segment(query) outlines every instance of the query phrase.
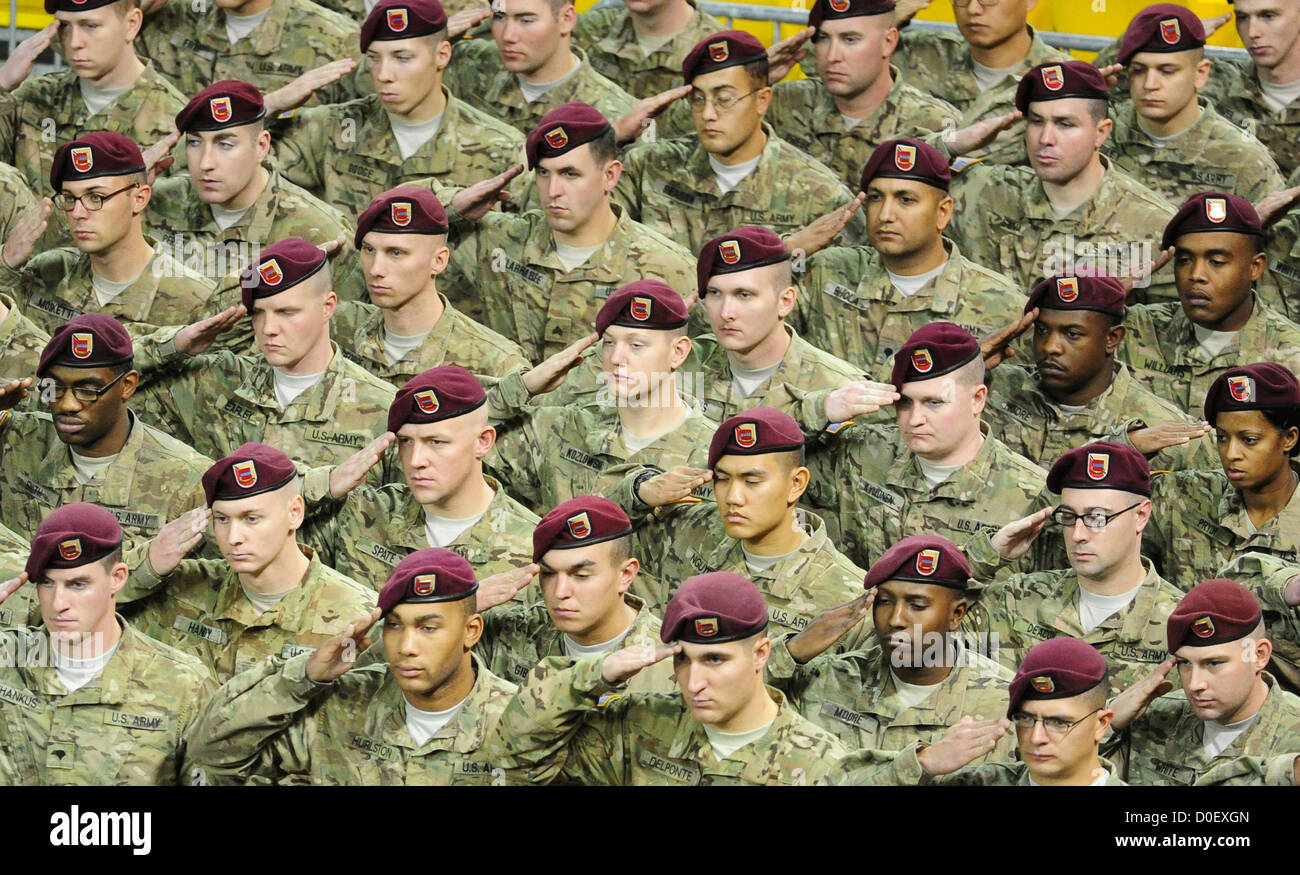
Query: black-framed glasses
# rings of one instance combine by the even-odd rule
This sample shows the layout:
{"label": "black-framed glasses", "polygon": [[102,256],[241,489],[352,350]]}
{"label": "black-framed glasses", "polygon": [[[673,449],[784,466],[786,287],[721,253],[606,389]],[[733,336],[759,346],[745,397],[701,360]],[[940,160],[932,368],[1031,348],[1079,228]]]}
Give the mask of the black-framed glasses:
{"label": "black-framed glasses", "polygon": [[1139,506],[1142,502],[1138,502],[1114,513],[1108,514],[1102,509],[1094,509],[1085,514],[1078,514],[1071,510],[1062,506],[1053,510],[1051,517],[1056,524],[1066,528],[1072,527],[1080,518],[1088,528],[1094,531],[1101,531],[1115,518]]}
{"label": "black-framed glasses", "polygon": [[1060,717],[1040,717],[1023,712],[1018,712],[1012,715],[1010,719],[1017,729],[1032,731],[1036,724],[1041,721],[1045,732],[1052,739],[1058,741],[1065,737],[1074,728],[1102,709],[1098,707],[1076,721],[1072,722]]}
{"label": "black-framed glasses", "polygon": [[62,192],[56,193],[52,199],[54,206],[61,210],[69,212],[75,208],[75,205],[79,200],[88,211],[97,211],[102,209],[104,202],[117,195],[139,186],[139,183],[133,183],[125,187],[107,194],[92,192],[77,196]]}
{"label": "black-framed glasses", "polygon": [[[997,6],[1002,0],[980,0],[980,5],[985,8],[991,8]],[[951,0],[953,6],[959,8],[967,8],[973,0]]]}
{"label": "black-framed glasses", "polygon": [[56,401],[63,397],[70,388],[75,399],[84,404],[92,404],[96,402],[130,371],[125,371],[101,388],[80,385],[69,387],[50,378],[46,378],[42,383],[41,389],[42,399],[51,402]]}
{"label": "black-framed glasses", "polygon": [[692,112],[702,112],[706,105],[711,103],[719,113],[725,113],[734,107],[742,100],[762,90],[761,87],[742,95],[736,96],[729,94],[722,94],[711,98],[701,92],[692,92],[687,98],[687,102]]}

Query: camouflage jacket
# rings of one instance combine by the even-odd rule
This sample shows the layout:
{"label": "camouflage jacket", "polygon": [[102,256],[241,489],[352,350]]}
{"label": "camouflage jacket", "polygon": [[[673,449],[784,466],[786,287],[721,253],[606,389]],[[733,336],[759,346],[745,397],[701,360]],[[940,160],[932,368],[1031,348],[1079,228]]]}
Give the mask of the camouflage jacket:
{"label": "camouflage jacket", "polygon": [[1266,147],[1285,176],[1300,168],[1300,101],[1293,102],[1280,113],[1276,111],[1263,100],[1258,71],[1252,61],[1215,59],[1204,95],[1212,99],[1220,113]]}
{"label": "camouflage jacket", "polygon": [[[37,200],[27,179],[18,169],[9,164],[0,162],[0,237],[7,240],[15,224],[23,212],[35,204]],[[50,226],[58,223],[51,220]]]}
{"label": "camouflage jacket", "polygon": [[[1256,295],[1269,306],[1285,315],[1293,322],[1300,320],[1300,245],[1300,205],[1294,207],[1276,223],[1269,232],[1269,270],[1256,284]],[[1300,185],[1300,168],[1287,183],[1292,186]]]}
{"label": "camouflage jacket", "polygon": [[1237,555],[1214,574],[1215,577],[1225,577],[1237,581],[1251,590],[1260,604],[1266,631],[1273,646],[1273,657],[1269,664],[1269,669],[1282,687],[1293,693],[1300,694],[1300,611],[1283,599],[1283,592],[1290,579],[1300,575],[1300,564],[1295,560],[1286,560],[1274,554],[1259,552],[1245,552]]}
{"label": "camouflage jacket", "polygon": [[[918,740],[897,751],[867,750],[856,751],[842,761],[825,783],[838,786],[1032,786],[1030,773],[1025,762],[987,762],[970,764],[947,775],[933,776],[923,770],[917,755],[926,743]],[[1103,786],[1127,786],[1119,777],[1119,766],[1099,755],[1100,767],[1108,773]]]}
{"label": "camouflage jacket", "polygon": [[41,355],[51,336],[20,311],[14,298],[0,293],[0,302],[9,312],[0,322],[0,380],[20,379],[29,376],[34,378]]}

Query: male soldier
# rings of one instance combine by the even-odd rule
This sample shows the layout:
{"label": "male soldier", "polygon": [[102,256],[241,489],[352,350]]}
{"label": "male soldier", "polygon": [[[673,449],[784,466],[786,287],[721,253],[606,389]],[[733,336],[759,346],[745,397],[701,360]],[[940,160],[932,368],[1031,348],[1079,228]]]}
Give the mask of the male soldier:
{"label": "male soldier", "polygon": [[[345,358],[330,338],[329,323],[337,302],[326,267],[326,253],[302,238],[288,238],[266,247],[240,278],[243,304],[178,330],[156,332],[142,344],[139,357],[155,416],[201,451],[220,459],[250,440],[272,445],[306,466],[341,462],[383,432],[383,415],[393,398],[394,388]],[[214,338],[235,325],[247,311],[260,353],[256,358],[240,356],[228,350],[202,354]],[[374,483],[395,481],[395,469],[374,477]]]}
{"label": "male soldier", "polygon": [[[1040,643],[1027,652],[1009,686],[1006,718],[974,722],[967,718],[947,731],[942,739],[931,745],[919,740],[894,753],[866,750],[848,756],[827,780],[837,785],[1102,786],[1124,786],[1118,766],[1100,755],[1099,743],[1106,734],[1114,714],[1107,706],[1108,667],[1104,658],[1085,643],[1067,636]],[[1020,762],[976,763],[997,745],[1011,723],[1015,726]]]}
{"label": "male soldier", "polygon": [[0,600],[29,579],[37,590],[44,628],[23,626],[1,633],[7,654],[27,654],[28,659],[6,659],[0,666],[0,682],[8,692],[0,701],[0,732],[6,740],[4,758],[15,774],[0,774],[0,783],[34,785],[145,785],[204,784],[203,774],[192,768],[187,749],[199,708],[216,689],[211,674],[197,659],[134,630],[115,610],[115,596],[127,582],[129,571],[122,559],[122,531],[112,513],[91,503],[67,504],[46,518],[34,536],[24,573],[0,588]]}
{"label": "male soldier", "polygon": [[641,279],[661,279],[685,298],[695,297],[691,254],[663,234],[633,220],[625,208],[611,203],[611,194],[622,173],[613,128],[597,109],[575,101],[548,112],[526,140],[527,163],[535,173],[539,210],[516,216],[494,211],[486,213],[472,226],[459,222],[452,228],[451,299],[465,301],[471,315],[522,345],[529,359],[541,361],[584,336],[613,289]]}
{"label": "male soldier", "polygon": [[1148,7],[1134,17],[1119,43],[1118,62],[1127,69],[1130,101],[1116,109],[1114,132],[1102,148],[1112,163],[1176,205],[1202,190],[1211,189],[1229,191],[1254,202],[1283,187],[1283,179],[1272,156],[1261,143],[1218,114],[1209,102],[1198,97],[1211,75],[1211,60],[1204,57],[1205,31],[1199,17],[1181,5],[1163,3]]}
{"label": "male soldier", "polygon": [[947,123],[956,124],[961,114],[954,106],[897,80],[900,72],[888,62],[899,40],[894,23],[895,0],[817,0],[810,13],[809,25],[817,29],[813,39],[820,78],[784,81],[776,85],[766,118],[780,137],[803,150],[831,169],[849,187],[857,185],[860,171],[876,144],[894,137],[931,134],[943,129]]}
{"label": "male soldier", "polygon": [[1010,668],[1037,642],[1064,635],[1078,637],[1101,652],[1111,663],[1117,690],[1130,686],[1164,658],[1163,625],[1182,595],[1142,554],[1142,534],[1152,515],[1149,465],[1143,455],[1128,445],[1098,442],[1065,452],[1051,467],[1046,488],[1062,497],[1059,505],[1008,524],[981,545],[978,541],[967,550],[978,570],[989,545],[1002,558],[1019,559],[1043,530],[1049,519],[1061,526],[1069,567],[1020,573],[990,584],[968,615],[969,628],[998,639],[1000,660]]}
{"label": "male soldier", "polygon": [[[342,211],[350,219],[362,212],[375,195],[401,184],[431,179],[438,187],[462,186],[482,177],[494,175],[517,163],[522,136],[509,125],[455,97],[444,85],[444,71],[451,56],[446,15],[437,0],[384,0],[373,7],[361,30],[360,43],[375,92],[340,105],[309,107],[298,112],[276,146],[279,163],[287,177]],[[458,93],[465,95],[481,87],[474,82]]]}
{"label": "male soldier", "polygon": [[588,103],[608,118],[621,118],[636,106],[637,100],[599,72],[588,61],[584,52],[571,44],[571,36],[578,16],[572,0],[501,0],[493,5],[491,31],[495,46],[483,40],[464,41],[455,46],[454,61],[444,74],[453,93],[526,134],[537,126],[550,110],[573,101]]}
{"label": "male soldier", "polygon": [[[143,17],[137,0],[44,0],[45,13],[54,15],[56,21],[19,48],[0,72],[0,117],[0,160],[15,165],[33,190],[38,190],[49,177],[57,147],[97,130],[117,131],[138,143],[152,145],[172,133],[171,120],[186,98],[154,65],[137,57],[135,40]],[[25,81],[35,59],[58,34],[67,68]],[[74,236],[57,222],[47,229],[42,248],[72,244]]]}
{"label": "male soldier", "polygon": [[[707,239],[741,225],[763,225],[782,235],[798,231],[815,219],[854,200],[844,183],[828,168],[780,138],[764,120],[773,93],[768,84],[769,61],[767,51],[754,36],[740,31],[724,31],[700,41],[683,62],[683,81],[694,88],[687,99],[693,116],[696,136],[636,144],[624,156],[624,172],[615,194],[633,218],[661,231],[696,253]],[[863,239],[863,221],[855,215],[845,233],[852,243]]]}
{"label": "male soldier", "polygon": [[215,296],[215,284],[185,266],[143,230],[143,214],[152,196],[139,146],[121,134],[96,131],[61,146],[56,153],[49,180],[54,193],[53,204],[65,215],[77,247],[37,252],[52,202],[46,199],[18,225],[4,244],[0,268],[0,290],[21,289],[26,314],[49,333],[84,312],[104,312],[142,332],[182,323]]}
{"label": "male soldier", "polygon": [[[685,579],[667,608],[660,636],[666,647],[632,647],[575,661],[553,656],[541,662],[506,708],[496,732],[508,766],[520,767],[531,782],[571,781],[586,784],[658,785],[801,785],[817,783],[847,751],[833,736],[801,717],[779,692],[763,684],[763,670],[771,649],[766,604],[756,587],[739,573],[715,572]],[[671,655],[680,695],[626,691],[626,683],[641,670]]]}
{"label": "male soldier", "polygon": [[878,379],[887,379],[896,352],[913,332],[935,320],[953,321],[978,337],[1018,320],[1025,294],[1006,277],[968,260],[943,233],[952,218],[953,200],[948,194],[951,177],[948,162],[937,149],[917,140],[889,140],[876,147],[864,165],[859,186],[866,194],[866,215],[869,246],[835,247],[815,253],[809,261],[794,315],[800,330],[811,345],[859,366]]}
{"label": "male soldier", "polygon": [[[1170,658],[1113,701],[1115,737],[1103,746],[1128,783],[1178,786],[1204,782],[1203,775],[1212,770],[1222,775],[1224,766],[1239,758],[1270,759],[1275,765],[1256,783],[1293,784],[1293,762],[1300,749],[1300,698],[1282,689],[1266,669],[1273,651],[1256,598],[1234,580],[1220,578],[1204,581],[1191,589],[1170,615],[1166,624]],[[1175,665],[1183,688],[1177,695],[1161,696],[1172,688],[1164,679]]]}
{"label": "male soldier", "polygon": [[[952,235],[973,260],[1008,275],[1023,288],[1029,288],[1045,275],[1104,271],[1113,275],[1136,274],[1143,265],[1155,262],[1154,231],[1174,213],[1174,206],[1110,163],[1099,151],[1114,126],[1108,116],[1106,80],[1095,67],[1081,61],[1038,65],[1023,75],[1015,95],[1016,108],[1027,118],[1024,141],[1030,167],[975,165],[961,171]],[[1149,298],[1174,298],[1172,284],[1163,275],[1142,292]]]}
{"label": "male soldier", "polygon": [[[305,514],[294,465],[283,453],[262,444],[248,443],[208,469],[202,478],[207,507],[178,522],[181,531],[163,534],[149,545],[149,561],[139,568],[123,601],[131,601],[130,620],[140,631],[200,658],[220,683],[272,654],[286,659],[317,648],[342,632],[347,623],[370,610],[375,592],[326,566],[312,550],[298,543],[296,535]],[[185,553],[197,542],[208,520],[224,559],[184,559]],[[184,535],[179,543],[168,535]]]}
{"label": "male soldier", "polygon": [[1163,399],[1168,400],[1194,416],[1201,416],[1209,385],[1230,367],[1243,363],[1273,361],[1300,372],[1300,328],[1260,300],[1251,289],[1267,265],[1264,233],[1256,210],[1243,199],[1227,193],[1207,192],[1195,196],[1184,203],[1165,228],[1161,249],[1175,248],[1174,269],[1179,301],[1130,308],[1122,355],[1136,378]]}
{"label": "male soldier", "polygon": [[497,378],[530,365],[519,345],[460,312],[436,286],[451,257],[446,245],[448,230],[446,212],[436,196],[420,186],[404,185],[378,195],[358,218],[354,237],[370,303],[350,301],[341,302],[331,322],[345,356],[398,388],[420,373],[447,363],[460,366],[476,374]]}
{"label": "male soldier", "polygon": [[[243,783],[252,777],[277,781],[307,778],[314,785],[480,785],[504,783],[508,776],[497,765],[494,731],[516,687],[492,674],[471,651],[482,633],[483,619],[476,606],[477,581],[466,560],[446,550],[423,549],[405,558],[393,571],[380,593],[377,608],[350,623],[341,634],[311,653],[287,658],[273,656],[225,683],[204,708],[195,731],[193,755],[213,783]],[[359,654],[369,645],[366,633],[381,616],[384,659],[353,668]]]}
{"label": "male soldier", "polygon": [[[578,496],[551,509],[534,530],[532,562],[540,567],[541,603],[495,607],[484,613],[485,628],[476,653],[495,674],[521,683],[542,658],[552,656],[587,657],[633,646],[654,646],[660,635],[661,621],[640,598],[628,592],[638,575],[640,561],[632,555],[632,526],[625,512],[613,502],[597,496]],[[675,694],[671,668],[662,663],[637,674],[629,683],[629,690]]]}
{"label": "male soldier", "polygon": [[1010,364],[998,365],[991,382],[985,416],[992,433],[1015,451],[1045,467],[1067,450],[1098,440],[1110,440],[1133,445],[1159,467],[1217,469],[1220,462],[1209,437],[1209,423],[1194,422],[1178,408],[1144,388],[1116,356],[1125,335],[1126,288],[1114,277],[1055,275],[1036,284],[1024,312],[1037,311],[1033,329],[1033,370]]}
{"label": "male soldier", "polygon": [[368,469],[382,460],[387,441],[382,438],[329,472],[308,471],[302,486],[309,512],[304,540],[316,548],[325,563],[368,586],[378,587],[402,558],[416,550],[433,547],[450,549],[467,559],[480,579],[528,564],[532,549],[530,538],[539,518],[508,495],[499,482],[483,474],[482,460],[492,448],[497,432],[489,425],[484,389],[468,370],[445,364],[410,379],[397,393],[388,413],[387,430],[395,435],[404,484],[389,483],[380,488],[360,485]]}

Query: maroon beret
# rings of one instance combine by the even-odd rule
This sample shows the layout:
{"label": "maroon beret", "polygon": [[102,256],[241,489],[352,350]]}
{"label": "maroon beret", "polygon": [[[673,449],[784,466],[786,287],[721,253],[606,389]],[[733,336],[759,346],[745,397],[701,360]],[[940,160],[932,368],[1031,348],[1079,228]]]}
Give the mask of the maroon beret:
{"label": "maroon beret", "polygon": [[1254,236],[1262,236],[1264,232],[1257,212],[1250,202],[1236,195],[1219,192],[1205,192],[1193,196],[1181,206],[1166,226],[1161,243],[1162,250],[1174,245],[1179,237],[1185,234],[1207,232],[1230,232]]}
{"label": "maroon beret", "polygon": [[478,583],[473,569],[466,559],[452,551],[439,548],[424,548],[409,554],[396,565],[379,593],[378,606],[385,615],[400,603],[431,603],[457,600],[468,597],[477,591]]}
{"label": "maroon beret", "polygon": [[1071,697],[1088,691],[1107,679],[1108,669],[1104,657],[1090,645],[1077,638],[1062,636],[1043,641],[1031,648],[1025,655],[1009,686],[1009,698],[1008,717],[1016,713],[1024,699],[1055,699]]}
{"label": "maroon beret", "polygon": [[790,254],[782,239],[767,227],[743,226],[709,241],[701,248],[697,261],[697,285],[702,297],[709,278],[714,275],[738,272],[789,260]]}
{"label": "maroon beret", "polygon": [[40,581],[47,568],[71,568],[80,567],[108,556],[122,544],[123,536],[121,526],[113,513],[96,504],[80,502],[61,506],[49,514],[40,524],[31,542],[31,549],[25,568],[31,582]]}
{"label": "maroon beret", "polygon": [[254,301],[270,297],[288,290],[320,271],[326,264],[327,260],[324,251],[303,238],[289,237],[262,249],[258,260],[246,268],[241,276],[241,288],[242,302],[251,315]]}
{"label": "maroon beret", "polygon": [[1121,490],[1150,496],[1150,466],[1145,456],[1132,446],[1106,442],[1095,442],[1066,451],[1053,463],[1046,479],[1047,489],[1059,495],[1064,488],[1089,488]]}
{"label": "maroon beret", "polygon": [[1191,10],[1177,4],[1161,3],[1146,8],[1135,15],[1121,38],[1118,49],[1118,62],[1127,66],[1135,55],[1143,52],[1164,53],[1181,52],[1203,47],[1206,43],[1206,36],[1202,22]]}
{"label": "maroon beret", "polygon": [[971,575],[971,569],[965,557],[957,546],[943,537],[932,535],[913,535],[896,542],[872,564],[865,578],[864,587],[870,589],[887,580],[902,580],[937,585],[960,590],[966,589]]}
{"label": "maroon beret", "polygon": [[53,365],[77,368],[111,367],[130,361],[133,357],[133,343],[125,328],[113,317],[100,313],[89,313],[74,318],[55,331],[41,354],[36,371],[37,376],[41,376]]}
{"label": "maroon beret", "polygon": [[661,631],[661,638],[666,644],[678,640],[701,644],[719,643],[743,639],[762,632],[768,624],[767,607],[760,592],[748,578],[732,572],[713,572],[690,577],[685,580],[671,598],[665,611]]}
{"label": "maroon beret", "polygon": [[744,31],[729,30],[714,34],[697,43],[685,57],[682,63],[684,83],[689,85],[696,76],[733,66],[741,65],[767,55],[766,49],[756,37]]}
{"label": "maroon beret", "polygon": [[540,159],[560,156],[580,146],[597,139],[612,128],[606,117],[599,111],[587,103],[575,101],[557,107],[546,114],[538,125],[528,133],[525,145],[526,155],[529,169],[534,169]]}
{"label": "maroon beret", "polygon": [[896,139],[883,142],[875,148],[864,167],[859,186],[864,192],[871,180],[880,177],[915,180],[945,191],[949,189],[952,176],[948,161],[937,149],[919,140]]}
{"label": "maroon beret", "polygon": [[808,26],[819,28],[822,21],[863,16],[871,16],[893,12],[896,4],[893,0],[816,0],[809,14]]}
{"label": "maroon beret", "polygon": [[242,80],[222,80],[200,91],[175,117],[176,129],[181,132],[217,130],[249,124],[263,118],[265,114],[263,96],[258,88]]}
{"label": "maroon beret", "polygon": [[377,195],[358,218],[354,242],[357,249],[361,247],[364,236],[371,231],[382,233],[410,233],[432,235],[446,234],[449,227],[444,207],[439,200],[430,190],[414,185],[403,185]]}
{"label": "maroon beret", "polygon": [[1041,280],[1033,289],[1024,308],[1025,314],[1035,308],[1059,310],[1092,310],[1113,315],[1122,320],[1126,315],[1125,303],[1127,292],[1118,280],[1106,274],[1092,276],[1057,275]]}
{"label": "maroon beret", "polygon": [[229,501],[255,496],[281,488],[295,479],[297,471],[293,462],[280,450],[261,443],[247,442],[209,468],[201,478],[207,504],[210,508],[216,500]]}
{"label": "maroon beret", "polygon": [[685,303],[680,294],[661,280],[647,279],[636,281],[620,287],[609,296],[598,312],[595,323],[597,333],[601,336],[610,325],[661,330],[670,330],[686,325],[688,321],[688,313]]}
{"label": "maroon beret", "polygon": [[1292,372],[1284,366],[1269,361],[1231,368],[1217,377],[1210,386],[1204,405],[1205,419],[1212,424],[1220,411],[1300,408],[1300,383]]}
{"label": "maroon beret", "polygon": [[952,372],[962,367],[981,355],[980,343],[972,334],[954,323],[937,321],[930,323],[915,331],[896,353],[890,381],[898,389],[905,383],[932,379]]}
{"label": "maroon beret", "polygon": [[797,422],[785,412],[769,407],[757,407],[745,411],[724,421],[716,430],[709,446],[708,467],[712,470],[721,457],[727,455],[755,455],[798,450],[804,446],[804,436]]}
{"label": "maroon beret", "polygon": [[118,0],[44,0],[44,9],[47,14],[53,14],[57,11],[72,12],[83,12],[109,5]]}
{"label": "maroon beret", "polygon": [[50,172],[51,187],[58,193],[65,178],[86,179],[143,172],[145,168],[143,156],[137,144],[128,137],[115,132],[97,131],[82,136],[61,146],[55,151]]}
{"label": "maroon beret", "polygon": [[442,5],[436,0],[380,0],[370,11],[360,29],[360,49],[364,54],[373,41],[387,41],[407,39],[436,33],[446,28],[447,17]]}
{"label": "maroon beret", "polygon": [[609,500],[600,496],[582,495],[569,500],[555,507],[543,517],[533,532],[533,563],[538,562],[548,550],[578,548],[623,537],[633,532],[630,520],[621,507]]}
{"label": "maroon beret", "polygon": [[1015,107],[1023,113],[1027,111],[1031,102],[1071,98],[1088,98],[1108,100],[1108,85],[1100,71],[1091,64],[1081,61],[1065,61],[1056,63],[1041,64],[1027,71],[1019,82],[1015,97]]}
{"label": "maroon beret", "polygon": [[479,380],[466,369],[453,365],[444,365],[423,372],[405,384],[396,394],[388,413],[387,430],[396,433],[405,423],[426,424],[460,416],[478,408],[486,402],[485,392]]}
{"label": "maroon beret", "polygon": [[1185,646],[1211,646],[1243,639],[1253,632],[1261,620],[1261,608],[1254,595],[1236,581],[1220,578],[1205,581],[1196,585],[1184,595],[1167,620],[1167,648],[1171,654]]}

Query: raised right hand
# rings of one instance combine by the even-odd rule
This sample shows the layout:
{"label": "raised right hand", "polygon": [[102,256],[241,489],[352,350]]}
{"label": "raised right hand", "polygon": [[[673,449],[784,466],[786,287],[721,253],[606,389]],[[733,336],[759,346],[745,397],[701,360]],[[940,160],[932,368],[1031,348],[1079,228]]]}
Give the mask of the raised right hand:
{"label": "raised right hand", "polygon": [[992,751],[1010,728],[1010,721],[1004,717],[995,719],[978,721],[968,715],[947,730],[940,741],[921,750],[918,754],[918,760],[925,771],[931,775],[944,775],[955,771]]}
{"label": "raised right hand", "polygon": [[34,253],[36,245],[48,226],[48,220],[53,207],[51,199],[46,196],[23,211],[13,225],[0,253],[6,265],[16,270],[28,261]]}
{"label": "raised right hand", "polygon": [[326,683],[344,675],[356,662],[358,656],[370,646],[371,642],[366,633],[383,614],[377,605],[373,610],[352,622],[338,635],[317,649],[310,658],[306,667],[306,676],[318,683]]}
{"label": "raised right hand", "polygon": [[329,491],[332,498],[340,501],[353,489],[363,483],[369,471],[382,460],[387,449],[397,439],[393,432],[386,432],[355,453],[346,460],[332,469],[329,478]]}
{"label": "raised right hand", "polygon": [[657,507],[681,501],[693,500],[691,493],[697,488],[712,479],[712,471],[708,469],[700,469],[685,465],[679,465],[642,482],[637,491],[637,496],[642,502],[651,507]]}
{"label": "raised right hand", "polygon": [[999,555],[1008,560],[1015,560],[1023,557],[1046,525],[1054,509],[1049,507],[1005,525],[990,537],[992,545]]}
{"label": "raised right hand", "polygon": [[602,675],[608,683],[615,684],[628,680],[643,669],[673,655],[681,650],[680,642],[667,645],[646,644],[629,646],[608,654],[602,663]]}
{"label": "raised right hand", "polygon": [[199,507],[180,515],[163,526],[149,545],[148,560],[150,567],[160,576],[166,576],[176,568],[187,553],[200,543],[204,532],[211,518],[212,513],[210,507]]}
{"label": "raised right hand", "polygon": [[239,304],[226,309],[219,313],[182,328],[175,337],[176,349],[189,356],[195,356],[207,349],[220,335],[233,328],[247,312],[243,305]]}
{"label": "raised right hand", "polygon": [[1114,730],[1119,731],[1126,728],[1143,713],[1149,704],[1156,698],[1172,690],[1173,684],[1166,679],[1169,673],[1173,669],[1175,661],[1172,657],[1163,662],[1142,679],[1121,693],[1110,703],[1110,708],[1115,712],[1111,725]]}

